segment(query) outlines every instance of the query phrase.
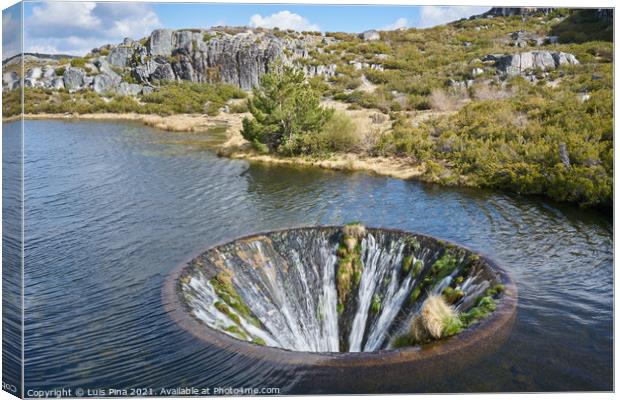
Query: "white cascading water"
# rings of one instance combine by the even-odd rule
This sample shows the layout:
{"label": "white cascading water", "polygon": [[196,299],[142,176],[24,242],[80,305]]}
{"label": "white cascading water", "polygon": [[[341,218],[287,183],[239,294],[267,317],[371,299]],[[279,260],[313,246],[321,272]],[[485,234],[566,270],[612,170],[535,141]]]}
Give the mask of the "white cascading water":
{"label": "white cascading water", "polygon": [[[182,286],[186,302],[194,316],[208,326],[239,339],[290,350],[316,352],[361,351],[374,351],[389,347],[389,336],[406,326],[417,309],[415,305],[410,307],[409,315],[399,315],[421,278],[403,273],[401,269],[407,246],[404,239],[377,232],[367,232],[361,242],[361,258],[363,270],[356,293],[354,310],[345,318],[337,312],[338,293],[336,284],[337,258],[336,252],[338,244],[332,230],[291,230],[297,234],[277,233],[236,242],[218,248],[203,256],[202,263],[217,266],[217,270],[230,272],[233,285],[240,298],[260,324],[233,307],[222,308],[223,302],[204,270],[194,269],[190,279]],[[460,287],[466,293],[456,310],[467,307],[489,287],[489,281],[477,275],[467,277]],[[435,252],[423,248],[412,261],[421,261],[424,267],[438,256]],[[458,267],[454,272],[428,290],[433,293],[440,293],[460,271]],[[347,338],[342,338],[339,322],[350,324]],[[380,310],[371,310],[374,296],[380,298]]]}

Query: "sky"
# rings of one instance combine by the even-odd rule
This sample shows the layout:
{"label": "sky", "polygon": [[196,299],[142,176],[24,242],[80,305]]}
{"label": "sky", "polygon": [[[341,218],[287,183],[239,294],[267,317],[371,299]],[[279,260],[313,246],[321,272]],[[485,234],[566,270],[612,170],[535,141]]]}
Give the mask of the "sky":
{"label": "sky", "polygon": [[[133,2],[121,3],[89,2],[40,2],[24,2],[24,52],[83,55],[93,48],[109,43],[115,44],[121,42],[124,37],[138,39],[148,35],[156,28],[206,28],[219,25],[261,27],[302,30],[360,32],[370,29],[386,30],[410,27],[425,28],[486,12],[490,7],[460,6],[362,6],[311,5],[215,4],[152,3]],[[17,40],[17,35],[10,35],[2,44],[10,49],[16,49],[10,38]],[[7,8],[3,13],[3,31],[6,39],[5,18],[11,18]],[[7,51],[3,51],[3,59],[8,55]],[[13,21],[19,20],[13,15]]]}

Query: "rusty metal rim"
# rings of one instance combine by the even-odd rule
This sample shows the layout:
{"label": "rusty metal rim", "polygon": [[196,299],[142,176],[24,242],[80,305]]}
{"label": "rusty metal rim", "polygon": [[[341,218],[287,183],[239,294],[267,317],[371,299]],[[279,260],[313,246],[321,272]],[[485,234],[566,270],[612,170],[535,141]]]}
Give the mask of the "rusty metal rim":
{"label": "rusty metal rim", "polygon": [[488,257],[465,246],[432,236],[393,228],[377,228],[367,227],[368,230],[383,231],[402,234],[414,235],[456,246],[478,255],[492,270],[498,274],[505,288],[496,310],[480,322],[454,336],[427,345],[375,351],[351,353],[347,352],[314,352],[296,351],[259,345],[237,339],[211,328],[195,319],[181,301],[177,292],[177,283],[180,276],[191,261],[210,250],[240,240],[245,240],[266,235],[293,230],[338,229],[342,226],[324,225],[295,227],[251,234],[209,246],[193,255],[173,269],[166,278],[162,291],[162,301],[165,309],[172,320],[195,337],[227,351],[241,354],[259,360],[291,365],[312,364],[340,367],[366,366],[431,361],[436,358],[459,355],[464,356],[470,353],[476,353],[478,348],[495,340],[504,340],[515,319],[518,295],[517,288],[509,274]]}

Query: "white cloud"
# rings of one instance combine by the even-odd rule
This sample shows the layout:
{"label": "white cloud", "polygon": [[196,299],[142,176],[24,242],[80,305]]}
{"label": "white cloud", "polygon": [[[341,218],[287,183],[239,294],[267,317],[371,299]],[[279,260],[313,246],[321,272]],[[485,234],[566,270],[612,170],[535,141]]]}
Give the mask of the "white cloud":
{"label": "white cloud", "polygon": [[[19,9],[10,8],[3,10],[2,19],[2,60],[13,56],[21,52],[21,25],[19,20],[21,16]],[[14,11],[18,12],[13,13]]]}
{"label": "white cloud", "polygon": [[108,3],[86,2],[45,2],[32,8],[32,14],[25,22],[25,35],[24,46],[26,52],[34,52],[38,50],[53,53],[62,53],[82,55],[94,48],[107,43],[119,43],[125,37],[140,38],[149,35],[153,29],[160,27],[161,23],[157,15],[148,4],[140,3]]}
{"label": "white cloud", "polygon": [[389,24],[379,29],[385,31],[395,30],[403,28],[407,28],[409,25],[407,18],[403,17],[399,18],[391,24]]}
{"label": "white cloud", "polygon": [[318,25],[310,23],[307,19],[297,14],[284,10],[265,17],[259,14],[255,14],[250,18],[249,25],[253,27],[273,28],[277,27],[280,29],[292,29],[298,31],[319,31],[320,29]]}
{"label": "white cloud", "polygon": [[418,27],[425,28],[443,24],[486,12],[491,7],[463,6],[425,6],[421,8]]}
{"label": "white cloud", "polygon": [[93,2],[54,2],[50,3],[45,3],[41,6],[33,7],[32,11],[32,15],[29,19],[29,23],[39,29],[61,28],[69,30],[80,29],[91,30],[100,28],[102,21],[93,12],[97,4]]}

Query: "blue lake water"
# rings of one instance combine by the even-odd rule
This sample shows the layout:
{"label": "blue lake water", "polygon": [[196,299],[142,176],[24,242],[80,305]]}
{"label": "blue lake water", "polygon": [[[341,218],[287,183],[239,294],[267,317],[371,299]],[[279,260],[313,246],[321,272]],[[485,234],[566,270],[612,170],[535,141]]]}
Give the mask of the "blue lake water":
{"label": "blue lake water", "polygon": [[[437,236],[463,244],[493,258],[511,273],[519,289],[518,315],[512,334],[500,350],[443,382],[427,384],[423,391],[523,391],[612,390],[613,384],[613,226],[609,214],[491,191],[443,187],[364,174],[263,165],[217,157],[212,151],[188,141],[210,141],[209,135],[168,133],[131,123],[108,122],[25,121],[25,384],[27,389],[74,388],[172,388],[182,385],[201,387],[280,387],[282,393],[329,393],[336,390],[306,381],[304,370],[283,369],[223,353],[203,343],[174,324],[162,306],[161,287],[170,270],[204,247],[255,232],[305,225],[338,224],[358,220],[369,226],[398,228]],[[18,142],[20,123],[4,124],[5,143]],[[377,382],[373,390],[407,392],[415,386],[386,387]],[[338,391],[357,392],[357,386]]]}

